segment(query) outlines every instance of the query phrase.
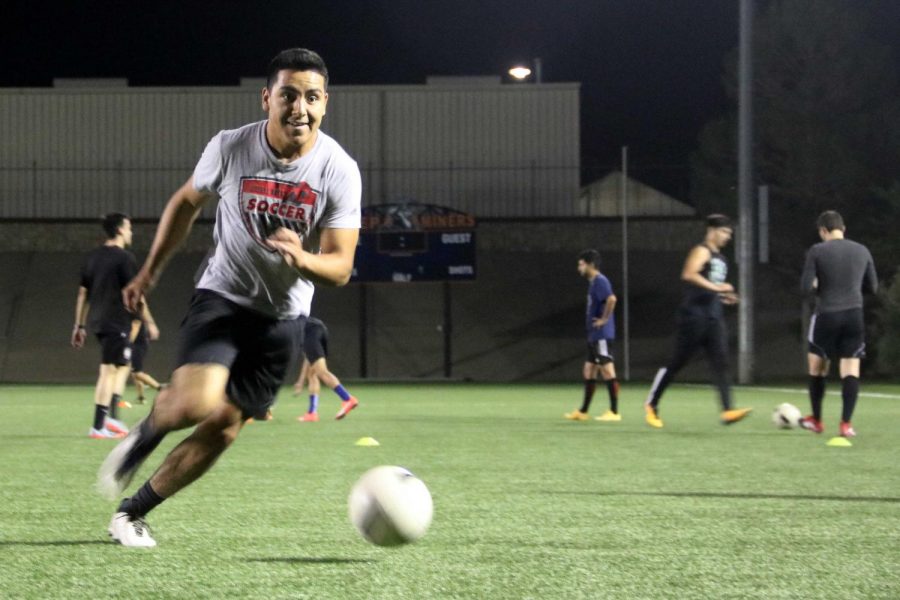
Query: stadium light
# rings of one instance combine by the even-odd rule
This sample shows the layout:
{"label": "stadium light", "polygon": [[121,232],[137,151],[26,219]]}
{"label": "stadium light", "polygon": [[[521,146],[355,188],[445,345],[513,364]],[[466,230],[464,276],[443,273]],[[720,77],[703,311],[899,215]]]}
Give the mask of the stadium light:
{"label": "stadium light", "polygon": [[523,81],[527,78],[532,74],[532,69],[526,66],[518,65],[509,69],[508,73],[512,77],[517,80]]}
{"label": "stadium light", "polygon": [[541,59],[536,57],[532,62],[533,69],[529,66],[523,64],[519,64],[514,66],[508,70],[508,74],[514,79],[518,81],[524,81],[533,75],[533,83],[542,83],[542,64]]}

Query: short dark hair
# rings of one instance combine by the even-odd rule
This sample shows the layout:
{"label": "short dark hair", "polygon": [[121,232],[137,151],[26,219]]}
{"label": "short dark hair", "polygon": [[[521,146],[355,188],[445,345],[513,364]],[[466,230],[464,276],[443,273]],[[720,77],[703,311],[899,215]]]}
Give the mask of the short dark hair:
{"label": "short dark hair", "polygon": [[599,268],[601,263],[600,254],[597,250],[593,249],[588,249],[583,251],[578,255],[578,259],[584,261],[585,263],[593,265],[595,268]]}
{"label": "short dark hair", "polygon": [[727,227],[733,229],[733,224],[731,219],[726,215],[718,213],[707,215],[706,220],[706,227],[718,228]]}
{"label": "short dark hair", "polygon": [[839,212],[833,210],[829,210],[820,214],[817,219],[817,228],[823,228],[827,231],[842,230],[846,229],[845,228],[844,220]]}
{"label": "short dark hair", "polygon": [[325,86],[327,89],[328,81],[328,71],[324,61],[318,53],[304,48],[290,48],[282,51],[272,59],[268,66],[267,77],[267,88],[271,90],[274,83],[277,79],[279,71],[286,69],[297,71],[314,71],[319,73],[325,78]]}
{"label": "short dark hair", "polygon": [[130,218],[124,213],[115,212],[106,214],[101,221],[101,225],[108,239],[114,239],[118,234],[118,229],[123,226],[125,220]]}

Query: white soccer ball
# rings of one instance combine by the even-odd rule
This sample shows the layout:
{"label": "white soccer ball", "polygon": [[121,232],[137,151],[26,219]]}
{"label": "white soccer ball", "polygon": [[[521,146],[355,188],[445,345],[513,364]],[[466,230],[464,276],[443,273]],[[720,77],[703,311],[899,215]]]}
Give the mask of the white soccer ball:
{"label": "white soccer ball", "polygon": [[789,403],[783,403],[776,407],[772,415],[772,420],[776,427],[783,429],[791,429],[797,427],[802,417],[802,413],[799,408]]}
{"label": "white soccer ball", "polygon": [[364,538],[379,546],[396,546],[416,541],[424,535],[430,525],[433,514],[433,502],[428,489],[422,481],[406,469],[398,466],[379,466],[368,470],[354,485],[348,499],[350,520]]}

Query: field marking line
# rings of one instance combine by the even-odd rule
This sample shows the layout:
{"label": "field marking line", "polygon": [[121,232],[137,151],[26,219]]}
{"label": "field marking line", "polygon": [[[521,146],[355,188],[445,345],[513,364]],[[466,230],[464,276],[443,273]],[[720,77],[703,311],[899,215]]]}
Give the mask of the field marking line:
{"label": "field marking line", "polygon": [[[742,386],[738,385],[734,388],[740,390],[797,394],[808,394],[808,390],[801,388],[783,388],[759,386]],[[863,397],[883,398],[900,400],[900,394],[894,394],[875,392],[867,392],[861,391],[858,396]],[[707,385],[701,384],[691,384],[687,383],[682,385],[688,387],[708,387]],[[833,390],[825,393],[827,395],[836,396],[840,396],[842,392]]]}

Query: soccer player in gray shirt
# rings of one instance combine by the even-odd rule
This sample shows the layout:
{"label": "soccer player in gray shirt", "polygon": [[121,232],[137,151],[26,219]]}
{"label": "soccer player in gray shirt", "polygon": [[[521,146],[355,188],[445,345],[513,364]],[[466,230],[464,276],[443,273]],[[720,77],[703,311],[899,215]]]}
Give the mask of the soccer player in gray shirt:
{"label": "soccer player in gray shirt", "polygon": [[859,391],[860,361],[865,351],[863,311],[863,293],[877,293],[878,282],[872,256],[866,246],[844,238],[846,230],[842,216],[837,211],[825,211],[818,217],[817,226],[821,242],[811,247],[807,254],[800,285],[805,294],[815,294],[816,307],[810,323],[808,341],[809,394],[813,413],[800,421],[802,427],[818,434],[824,431],[822,420],[822,402],[825,391],[825,380],[832,360],[839,360],[843,405],[839,431],[841,436],[848,438],[856,435],[851,422]]}
{"label": "soccer player in gray shirt", "polygon": [[151,413],[110,453],[100,470],[98,485],[103,494],[113,498],[122,493],[140,466],[167,433],[196,425],[192,433],[170,452],[153,475],[130,497],[122,500],[109,525],[110,536],[124,546],[148,548],[157,545],[143,518],[150,510],[203,475],[232,443],[248,418],[264,418],[296,356],[316,284],[344,285],[351,275],[360,222],[361,178],[357,163],[319,126],[326,115],[328,71],[319,54],[299,47],[282,52],[270,62],[266,87],[261,90],[261,103],[267,119],[232,130],[221,131],[210,140],[191,177],[168,201],[147,260],[123,292],[126,307],[135,309],[152,286],[206,203],[217,203],[213,251],[204,270],[179,333],[179,349],[170,386],[156,396]]}

